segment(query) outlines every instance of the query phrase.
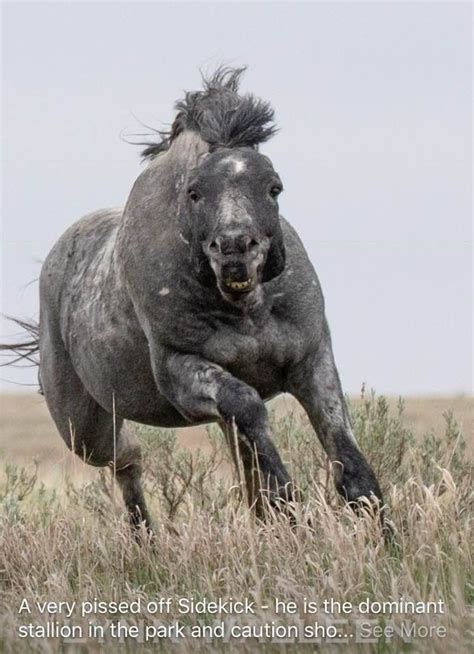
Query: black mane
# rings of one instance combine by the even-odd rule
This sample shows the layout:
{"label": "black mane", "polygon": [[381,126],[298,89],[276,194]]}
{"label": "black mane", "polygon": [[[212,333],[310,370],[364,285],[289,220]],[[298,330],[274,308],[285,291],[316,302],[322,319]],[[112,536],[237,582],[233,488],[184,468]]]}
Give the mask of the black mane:
{"label": "black mane", "polygon": [[238,95],[239,81],[246,67],[236,68],[220,67],[211,77],[203,77],[203,91],[187,92],[184,98],[176,102],[175,108],[178,112],[169,132],[157,131],[162,139],[157,143],[141,143],[147,146],[142,152],[144,159],[151,159],[167,149],[176,137],[185,129],[197,132],[209,144],[211,149],[218,147],[254,147],[270,138],[277,131],[274,122],[274,111],[269,103],[261,100],[250,94]]}

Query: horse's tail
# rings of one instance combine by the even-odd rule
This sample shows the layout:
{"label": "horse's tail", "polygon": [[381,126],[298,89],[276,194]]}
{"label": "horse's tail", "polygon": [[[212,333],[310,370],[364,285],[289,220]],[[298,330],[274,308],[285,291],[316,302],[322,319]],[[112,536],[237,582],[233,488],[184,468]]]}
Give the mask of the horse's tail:
{"label": "horse's tail", "polygon": [[[37,322],[8,317],[9,319],[20,327],[28,334],[30,338],[16,342],[4,344],[0,342],[0,353],[5,353],[10,358],[5,362],[0,363],[0,366],[13,365],[22,365],[39,366],[39,325]],[[39,392],[42,393],[41,380],[39,380],[40,389]]]}

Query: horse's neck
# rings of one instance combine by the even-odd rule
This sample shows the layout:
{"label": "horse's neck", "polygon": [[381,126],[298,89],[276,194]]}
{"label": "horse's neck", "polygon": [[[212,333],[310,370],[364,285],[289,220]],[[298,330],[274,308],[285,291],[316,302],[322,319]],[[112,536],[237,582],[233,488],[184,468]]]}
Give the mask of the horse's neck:
{"label": "horse's neck", "polygon": [[196,166],[201,155],[209,151],[209,145],[202,139],[198,133],[185,129],[179,136],[174,139],[166,153],[156,158],[157,172],[160,179],[164,180],[173,195],[174,214],[181,225],[180,229],[187,231],[186,194],[190,173]]}

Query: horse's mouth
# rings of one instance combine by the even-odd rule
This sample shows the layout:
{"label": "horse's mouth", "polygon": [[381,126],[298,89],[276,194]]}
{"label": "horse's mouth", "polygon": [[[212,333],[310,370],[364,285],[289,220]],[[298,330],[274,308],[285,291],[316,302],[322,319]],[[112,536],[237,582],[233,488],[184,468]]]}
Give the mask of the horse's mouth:
{"label": "horse's mouth", "polygon": [[254,285],[252,278],[246,279],[248,280],[240,281],[224,280],[224,284],[225,288],[235,293],[246,293],[252,290]]}

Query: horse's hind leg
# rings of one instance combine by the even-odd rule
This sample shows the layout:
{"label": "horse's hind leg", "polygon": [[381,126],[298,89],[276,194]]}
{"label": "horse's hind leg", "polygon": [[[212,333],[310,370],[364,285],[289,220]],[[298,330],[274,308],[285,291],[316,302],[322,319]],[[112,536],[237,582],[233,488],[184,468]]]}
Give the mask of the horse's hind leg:
{"label": "horse's hind leg", "polygon": [[145,526],[150,533],[151,531],[151,523],[146,504],[141,481],[142,472],[141,457],[141,450],[136,436],[126,424],[123,424],[120,433],[120,442],[122,446],[122,450],[118,457],[114,470],[116,478],[121,488],[125,504],[128,510],[131,524],[134,528],[138,528],[143,521]]}
{"label": "horse's hind leg", "polygon": [[88,393],[76,373],[67,353],[60,344],[50,345],[43,342],[41,349],[41,380],[45,398],[52,417],[62,437],[69,448],[88,464],[101,467],[107,466],[111,467],[121,488],[132,526],[139,526],[143,520],[148,528],[150,521],[144,498],[141,481],[141,451],[136,437],[121,419],[104,410]]}

